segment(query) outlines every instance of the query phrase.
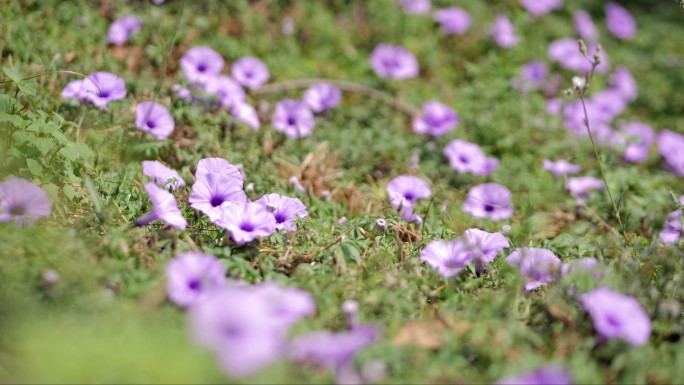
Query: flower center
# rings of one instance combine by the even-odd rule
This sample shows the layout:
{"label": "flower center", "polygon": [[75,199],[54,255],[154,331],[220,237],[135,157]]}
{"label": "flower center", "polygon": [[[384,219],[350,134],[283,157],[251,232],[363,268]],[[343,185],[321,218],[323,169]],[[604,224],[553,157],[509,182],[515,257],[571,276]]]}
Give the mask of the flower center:
{"label": "flower center", "polygon": [[622,325],[622,323],[612,315],[608,315],[605,320],[609,323],[608,324],[614,327],[618,327]]}
{"label": "flower center", "polygon": [[292,126],[296,124],[296,119],[293,117],[291,116],[287,118],[287,124]]}
{"label": "flower center", "polygon": [[210,203],[213,206],[211,207],[216,207],[221,205],[224,201],[225,200],[221,197],[219,196],[215,196],[211,198]]}
{"label": "flower center", "polygon": [[404,196],[404,197],[407,201],[412,202],[414,199],[414,197],[412,193],[406,193]]}
{"label": "flower center", "polygon": [[200,279],[194,279],[188,282],[188,288],[193,291],[200,291],[202,288],[202,283]]}
{"label": "flower center", "polygon": [[286,217],[283,215],[279,213],[280,214],[276,214],[275,217],[276,223],[280,224],[286,221]]}
{"label": "flower center", "polygon": [[146,124],[149,128],[153,129],[156,128],[157,125],[155,124],[157,123],[152,120],[148,120],[147,122],[146,120]]}
{"label": "flower center", "polygon": [[489,204],[485,204],[484,209],[487,212],[493,212],[495,209],[495,207]]}
{"label": "flower center", "polygon": [[101,91],[99,94],[100,97],[102,98],[106,98],[110,96],[110,93],[107,91]]}
{"label": "flower center", "polygon": [[468,163],[469,161],[469,160],[466,156],[462,155],[459,158],[459,160],[463,163]]}
{"label": "flower center", "polygon": [[10,214],[14,216],[18,216],[23,215],[26,213],[26,208],[20,205],[12,205],[14,206],[10,206],[9,211]]}
{"label": "flower center", "polygon": [[254,225],[250,223],[243,223],[240,225],[240,229],[243,231],[248,232],[252,232],[254,229]]}
{"label": "flower center", "polygon": [[199,64],[197,68],[198,72],[204,72],[208,69],[206,65],[207,64]]}

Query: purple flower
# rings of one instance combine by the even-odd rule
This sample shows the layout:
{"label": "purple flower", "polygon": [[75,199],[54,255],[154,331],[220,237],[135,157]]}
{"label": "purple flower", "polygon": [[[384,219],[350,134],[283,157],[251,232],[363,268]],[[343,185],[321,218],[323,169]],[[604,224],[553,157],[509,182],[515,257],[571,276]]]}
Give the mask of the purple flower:
{"label": "purple flower", "polygon": [[537,17],[545,14],[550,12],[563,6],[563,0],[520,0],[521,5],[533,16]]}
{"label": "purple flower", "polygon": [[181,307],[189,307],[195,304],[211,290],[224,286],[226,282],[225,272],[226,268],[214,256],[197,252],[186,252],[176,256],[168,262],[166,269],[167,291],[168,297],[177,305]]}
{"label": "purple flower", "polygon": [[506,262],[510,265],[518,268],[525,281],[525,289],[529,291],[533,290],[538,287],[546,285],[556,280],[561,267],[561,262],[559,258],[553,254],[550,250],[542,248],[517,248],[506,258]]}
{"label": "purple flower", "polygon": [[51,202],[44,190],[40,187],[24,179],[18,178],[10,178],[0,183],[0,222],[6,222],[15,221],[19,225],[30,225],[40,218],[50,215],[51,211]]}
{"label": "purple flower", "polygon": [[471,17],[466,11],[458,7],[451,7],[443,9],[434,12],[433,16],[434,20],[440,24],[444,33],[449,34],[464,34],[468,29],[471,23]]}
{"label": "purple flower", "polygon": [[285,196],[275,193],[264,195],[264,196],[255,202],[256,203],[261,205],[269,211],[274,217],[276,224],[276,230],[280,231],[284,229],[288,231],[296,231],[297,229],[296,222],[297,218],[305,218],[308,214],[306,207],[299,199]]}
{"label": "purple flower", "polygon": [[431,6],[431,0],[397,0],[403,7],[405,12],[409,14],[428,14],[430,10]]}
{"label": "purple flower", "polygon": [[495,183],[487,183],[472,187],[469,191],[463,206],[464,210],[477,218],[489,218],[495,221],[510,218],[513,214],[514,210],[511,204],[511,192],[505,187]]}
{"label": "purple flower", "polygon": [[204,86],[204,90],[210,95],[214,95],[218,96],[218,102],[222,105],[229,108],[237,104],[244,102],[245,96],[245,92],[239,84],[231,78],[226,76],[216,76],[207,78],[206,84]]}
{"label": "purple flower", "polygon": [[259,59],[255,57],[242,57],[233,63],[231,70],[232,76],[242,85],[250,89],[257,89],[266,82],[271,77],[267,66]]}
{"label": "purple flower", "polygon": [[316,305],[310,293],[300,289],[285,287],[275,282],[266,282],[261,284],[252,286],[251,290],[256,294],[256,299],[267,305],[272,318],[277,321],[281,328],[286,329],[293,325],[302,318],[307,316],[314,315],[316,311]]}
{"label": "purple flower", "polygon": [[439,240],[432,241],[420,251],[420,260],[426,263],[440,275],[445,278],[449,278],[461,272],[472,259],[472,255],[469,251],[468,245],[459,239],[449,241]]}
{"label": "purple flower", "polygon": [[554,98],[546,101],[546,110],[548,114],[553,115],[558,115],[560,114],[563,107],[563,100],[559,98]]}
{"label": "purple flower", "polygon": [[281,358],[285,351],[285,331],[282,322],[279,318],[273,317],[273,311],[269,303],[260,299],[258,292],[249,287],[228,285],[220,289],[208,291],[203,299],[189,309],[192,336],[195,342],[213,352],[228,375],[235,377],[244,377],[255,373]]}
{"label": "purple flower", "polygon": [[224,65],[224,60],[221,55],[212,49],[206,46],[199,46],[189,49],[183,56],[180,61],[180,65],[187,79],[191,83],[195,83],[204,84],[211,78],[219,75]]}
{"label": "purple flower", "polygon": [[84,80],[76,80],[68,83],[65,87],[61,92],[60,96],[65,99],[79,99],[79,101],[84,102],[87,100],[86,94],[84,88]]}
{"label": "purple flower", "polygon": [[392,181],[390,181],[386,188],[391,203],[394,207],[407,206],[412,206],[420,199],[425,199],[431,196],[431,190],[427,182],[417,177],[406,175],[396,176]]}
{"label": "purple flower", "polygon": [[657,139],[657,146],[661,155],[665,158],[667,164],[672,169],[674,173],[680,176],[684,176],[684,135],[679,134],[666,129],[659,132]]}
{"label": "purple flower", "polygon": [[620,133],[616,137],[618,143],[623,150],[624,148],[623,157],[626,161],[633,163],[642,163],[646,161],[648,157],[649,148],[655,139],[655,133],[652,127],[643,123],[635,122],[630,122],[622,127]]}
{"label": "purple flower", "polygon": [[589,13],[583,10],[579,10],[574,13],[574,20],[575,30],[579,36],[585,40],[585,41],[593,43],[596,42],[598,36],[598,32],[595,26]]}
{"label": "purple flower", "polygon": [[164,0],[152,0],[152,2],[156,5],[160,5],[164,3],[166,1]]}
{"label": "purple flower", "polygon": [[466,245],[469,252],[477,264],[492,263],[501,250],[510,246],[509,241],[503,234],[497,232],[493,233],[487,232],[476,228],[472,228],[465,231],[462,237],[463,241]]}
{"label": "purple flower", "polygon": [[561,273],[563,277],[569,274],[586,273],[593,271],[598,263],[597,259],[589,257],[582,258],[576,259],[567,263],[563,263],[561,267]]}
{"label": "purple flower", "polygon": [[205,158],[199,161],[197,167],[195,175],[198,179],[207,175],[208,174],[221,174],[238,180],[244,183],[244,178],[239,168],[222,158],[215,157],[213,158]]}
{"label": "purple flower", "polygon": [[606,26],[609,32],[619,39],[627,40],[633,38],[636,33],[637,26],[632,14],[623,7],[615,3],[611,2],[604,6],[606,17]]}
{"label": "purple flower", "polygon": [[571,376],[565,368],[555,365],[546,365],[529,372],[501,379],[494,383],[496,385],[568,385],[575,384]]}
{"label": "purple flower", "polygon": [[113,22],[110,26],[108,32],[108,42],[115,45],[123,45],[133,33],[139,31],[141,28],[141,22],[139,18],[132,16],[126,16]]}
{"label": "purple flower", "polygon": [[[548,54],[551,59],[559,63],[562,67],[575,72],[586,73],[590,71],[592,66],[588,59],[583,56],[579,49],[577,40],[569,38],[555,40],[548,46]],[[596,72],[601,73],[607,72],[609,68],[609,64],[607,55],[603,49],[600,52],[601,62],[596,68]],[[596,45],[592,44],[587,44],[589,56],[593,55],[596,49]]]}
{"label": "purple flower", "polygon": [[229,233],[232,239],[239,245],[243,245],[252,241],[257,238],[268,237],[275,231],[276,223],[274,216],[265,208],[260,204],[249,202],[237,202],[230,205],[225,205],[221,207],[222,215],[215,223],[226,229]]}
{"label": "purple flower", "polygon": [[382,78],[390,78],[400,80],[416,77],[419,73],[419,66],[414,54],[399,46],[384,44],[380,44],[372,51],[370,59],[370,64],[375,73]]}
{"label": "purple flower", "polygon": [[642,346],[647,343],[651,333],[651,322],[647,314],[638,302],[636,298],[618,293],[606,287],[600,287],[584,294],[581,299],[583,307],[588,311],[593,320],[596,331],[603,337],[607,339],[620,338],[635,346]]}
{"label": "purple flower", "polygon": [[151,133],[154,136],[159,140],[164,140],[175,130],[175,123],[173,118],[169,111],[163,105],[153,102],[140,102],[136,109],[136,127],[143,131]]}
{"label": "purple flower", "polygon": [[562,159],[555,162],[550,161],[545,159],[543,162],[543,168],[549,171],[555,175],[555,176],[560,178],[568,174],[573,174],[581,172],[581,166],[573,164],[567,161]]}
{"label": "purple flower", "polygon": [[[659,235],[661,242],[668,245],[677,243],[682,235],[682,210],[677,210],[670,213],[667,218]],[[680,197],[680,202],[684,203],[684,196]]]}
{"label": "purple flower", "polygon": [[583,177],[573,177],[568,179],[564,187],[569,191],[570,195],[581,198],[588,198],[590,191],[595,190],[602,190],[606,188],[604,182],[598,179],[591,176],[585,176]]}
{"label": "purple flower", "polygon": [[609,88],[596,93],[592,96],[591,101],[599,114],[602,115],[598,118],[602,121],[608,122],[623,112],[627,105],[627,102],[619,91]]}
{"label": "purple flower", "polygon": [[630,102],[635,100],[637,96],[637,85],[635,80],[629,71],[626,67],[621,66],[617,67],[615,71],[611,77],[609,83],[613,89],[617,90],[621,94],[625,100]]}
{"label": "purple flower", "polygon": [[497,15],[495,21],[492,33],[493,38],[497,45],[504,48],[508,48],[518,44],[519,40],[515,33],[514,27],[510,21],[507,16],[501,15]]}
{"label": "purple flower", "polygon": [[254,107],[248,104],[243,102],[234,104],[231,110],[231,115],[237,120],[248,125],[250,127],[255,130],[259,130],[260,124],[257,112]]}
{"label": "purple flower", "polygon": [[167,225],[182,231],[187,227],[187,222],[182,213],[178,207],[177,202],[173,194],[159,187],[153,182],[149,182],[144,186],[146,191],[149,196],[152,203],[152,210],[148,213],[137,219],[136,224],[138,226],[146,225],[154,221],[159,220],[163,222]]}
{"label": "purple flower", "polygon": [[226,174],[212,172],[204,174],[200,173],[198,168],[197,179],[192,188],[192,191],[189,197],[189,202],[192,208],[199,210],[209,217],[210,221],[217,223],[223,215],[223,206],[240,204],[245,203],[247,199],[243,189],[243,184],[242,180]]}
{"label": "purple flower", "polygon": [[160,187],[167,189],[170,188],[174,190],[178,189],[181,186],[185,186],[185,182],[176,171],[167,167],[159,161],[142,161],[143,174],[151,179],[156,184]]}
{"label": "purple flower", "polygon": [[307,89],[302,100],[309,106],[313,112],[318,113],[336,106],[340,103],[341,97],[340,91],[333,85],[326,83],[319,83]]}
{"label": "purple flower", "polygon": [[94,104],[97,108],[105,108],[111,101],[123,99],[126,95],[125,81],[114,74],[106,72],[96,72],[82,80],[69,83],[66,88],[62,92],[62,97],[69,98],[77,98],[83,102],[87,100]]}
{"label": "purple flower", "polygon": [[548,69],[545,63],[537,61],[526,64],[523,66],[522,75],[521,77],[512,79],[512,86],[522,92],[527,92],[536,90],[543,86],[548,72]]}
{"label": "purple flower", "polygon": [[498,167],[498,160],[495,158],[487,157],[478,145],[460,139],[456,139],[448,143],[444,149],[444,153],[447,157],[452,168],[459,173],[465,173],[469,172],[475,175],[489,175]]}
{"label": "purple flower", "polygon": [[273,125],[276,130],[284,133],[289,139],[296,139],[308,136],[312,133],[315,127],[315,120],[313,114],[306,104],[293,99],[286,99],[277,103],[273,118]]}
{"label": "purple flower", "polygon": [[418,134],[428,134],[435,137],[442,136],[454,129],[459,125],[459,118],[457,114],[453,109],[446,105],[437,101],[432,100],[423,104],[422,109],[423,113],[422,117],[414,119],[413,124],[413,131]]}

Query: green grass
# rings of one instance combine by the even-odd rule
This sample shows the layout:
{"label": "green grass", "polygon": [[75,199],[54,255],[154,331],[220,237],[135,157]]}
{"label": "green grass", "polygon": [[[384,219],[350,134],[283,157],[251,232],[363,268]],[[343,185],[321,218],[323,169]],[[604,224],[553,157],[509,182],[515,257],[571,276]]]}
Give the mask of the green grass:
{"label": "green grass", "polygon": [[[349,298],[360,302],[361,319],[381,327],[384,337],[361,353],[356,361],[383,360],[389,367],[388,383],[484,383],[549,362],[563,363],[580,383],[679,383],[684,381],[684,349],[681,344],[684,266],[681,246],[664,247],[656,239],[667,213],[676,209],[669,192],[682,195],[682,179],[666,171],[654,148],[647,164],[627,165],[615,151],[601,151],[613,194],[623,195],[621,210],[632,245],[600,224],[601,218],[617,228],[606,193],[596,193],[586,202],[593,210],[576,215],[574,200],[563,191],[563,183],[541,169],[542,159],[565,158],[582,166],[586,175],[600,176],[589,142],[576,139],[545,113],[542,95],[522,95],[509,84],[527,61],[547,60],[546,47],[554,39],[572,36],[572,12],[581,7],[591,11],[612,65],[627,65],[639,84],[639,97],[619,119],[638,119],[655,127],[683,132],[684,81],[681,11],[674,2],[629,2],[640,27],[636,39],[625,42],[612,38],[602,25],[602,8],[592,1],[566,2],[566,9],[533,20],[513,1],[458,3],[473,16],[474,24],[464,37],[445,36],[428,17],[405,15],[393,0],[353,1],[172,1],[157,7],[145,1],[69,2],[12,0],[0,7],[1,63],[15,79],[49,73],[26,81],[0,83],[0,179],[15,175],[42,185],[54,201],[53,215],[28,229],[0,223],[0,382],[117,382],[227,382],[211,355],[190,344],[184,312],[165,300],[163,272],[167,261],[179,252],[198,249],[218,256],[227,267],[229,276],[255,282],[272,279],[311,292],[319,312],[297,324],[294,333],[346,327],[340,305]],[[412,134],[409,117],[376,100],[348,93],[339,107],[316,118],[317,127],[311,137],[290,141],[270,127],[270,112],[264,113],[259,133],[234,123],[226,112],[206,112],[174,97],[171,87],[182,80],[177,61],[187,49],[206,44],[222,54],[228,64],[244,55],[257,55],[269,66],[273,82],[318,77],[345,80],[376,88],[418,108],[431,98],[456,108],[462,125],[445,137],[431,140]],[[605,285],[637,297],[653,321],[653,333],[647,346],[635,349],[617,340],[598,345],[590,318],[567,294],[567,280],[530,294],[522,293],[520,276],[499,257],[482,278],[469,271],[447,282],[417,260],[420,249],[432,239],[456,237],[471,226],[497,232],[506,223],[512,247],[548,247],[564,261],[593,255],[606,267]],[[180,234],[156,224],[136,229],[134,220],[149,209],[140,162],[149,159],[161,160],[189,180],[199,159],[218,155],[243,166],[248,181],[255,184],[250,199],[272,192],[299,197],[310,209],[297,234],[276,235],[246,247],[225,247],[223,232],[187,206],[189,186],[176,194],[190,227]],[[421,157],[419,175],[430,181],[435,196],[423,226],[405,224],[391,209],[384,188],[393,177],[409,172],[412,154]],[[56,70],[113,72],[125,78],[129,96],[104,110],[76,105],[58,97],[66,82],[79,78]],[[470,186],[490,180],[510,188],[517,214],[510,220],[498,223],[473,219],[460,208]],[[401,44],[419,57],[421,78],[384,82],[369,69],[368,56],[377,43]],[[490,178],[454,173],[442,155],[443,146],[455,137],[475,142],[502,163]],[[135,102],[152,99],[168,105],[176,121],[176,133],[166,142],[157,142],[134,128]],[[281,362],[244,382],[318,383],[334,381],[330,372]],[[396,346],[392,341],[409,322],[435,320],[438,315],[468,329],[427,327],[437,334],[438,347]],[[112,20],[131,13],[143,19],[143,30],[124,48],[106,47],[106,31]],[[506,51],[488,39],[488,26],[497,12],[510,15],[522,44]],[[309,154],[314,154],[313,165],[302,174],[311,195],[299,194],[289,183]],[[302,96],[303,89],[250,97],[269,111],[280,98]],[[285,14],[294,20],[296,34],[284,37],[279,23]],[[59,271],[60,282],[50,287],[40,277],[48,269]],[[397,225],[384,233],[373,232],[378,217]],[[577,288],[585,291],[598,285],[594,280],[579,280]],[[598,74],[593,89],[601,89],[608,78]],[[571,73],[554,67],[570,86]],[[317,197],[325,189],[332,192],[328,202]],[[450,2],[433,1],[435,9]]]}

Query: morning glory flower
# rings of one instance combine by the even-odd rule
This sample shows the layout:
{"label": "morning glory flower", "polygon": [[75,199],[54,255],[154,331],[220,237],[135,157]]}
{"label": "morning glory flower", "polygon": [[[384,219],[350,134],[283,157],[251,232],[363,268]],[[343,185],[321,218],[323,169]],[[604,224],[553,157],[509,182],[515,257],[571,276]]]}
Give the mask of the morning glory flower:
{"label": "morning glory flower", "polygon": [[219,75],[224,65],[224,60],[221,55],[209,47],[205,46],[198,46],[187,51],[180,60],[180,66],[184,73],[187,80],[191,83],[205,84],[209,79]]}
{"label": "morning glory flower", "polygon": [[306,217],[308,214],[306,206],[298,199],[285,196],[275,193],[264,195],[264,196],[255,202],[256,203],[261,205],[269,211],[274,217],[276,224],[276,230],[280,231],[284,229],[288,231],[297,231],[296,221],[297,219]]}
{"label": "morning glory flower", "polygon": [[561,268],[561,262],[559,258],[553,254],[550,250],[542,248],[517,248],[506,258],[506,262],[510,265],[518,268],[525,282],[525,289],[530,291],[547,284],[556,280]]}
{"label": "morning glory flower", "polygon": [[606,16],[606,26],[609,32],[619,39],[628,40],[635,36],[637,28],[636,21],[628,10],[614,2],[607,3],[604,8]]}
{"label": "morning glory flower", "polygon": [[550,12],[563,6],[563,0],[520,0],[521,5],[533,16],[537,17],[545,14]]}
{"label": "morning glory flower", "polygon": [[258,115],[256,109],[249,104],[243,102],[241,103],[235,103],[231,109],[231,115],[237,120],[245,124],[254,130],[258,131],[260,127],[260,123]]}
{"label": "morning glory flower", "polygon": [[441,276],[445,278],[453,277],[462,271],[472,259],[472,255],[469,251],[468,245],[459,239],[449,241],[439,240],[432,241],[420,251],[420,260],[426,263],[432,268]]}
{"label": "morning glory flower", "polygon": [[399,46],[384,44],[380,44],[372,51],[370,59],[370,64],[375,73],[382,78],[388,78],[400,80],[416,77],[419,73],[419,67],[418,62],[413,54],[405,49]]}
{"label": "morning glory flower", "polygon": [[435,11],[433,15],[434,20],[440,24],[443,32],[447,34],[456,34],[460,35],[465,33],[468,29],[471,23],[471,17],[466,11],[458,7],[450,7]]}
{"label": "morning glory flower", "polygon": [[[577,40],[570,38],[563,38],[551,42],[548,47],[548,54],[551,59],[559,63],[562,67],[577,73],[587,73],[591,70],[592,64],[583,55],[580,51]],[[608,56],[603,48],[599,54],[601,60],[600,64],[596,67],[596,72],[601,73],[608,72],[609,66]],[[596,44],[587,43],[588,53],[591,57],[594,53],[596,49]]]}
{"label": "morning glory flower", "polygon": [[575,174],[581,172],[581,168],[579,165],[573,164],[563,159],[554,162],[545,159],[543,162],[543,168],[549,171],[557,177],[561,178],[568,174]]}
{"label": "morning glory flower", "polygon": [[339,104],[341,100],[341,94],[338,88],[328,83],[319,83],[307,89],[302,100],[309,106],[313,112],[318,113],[328,109],[331,109]]}
{"label": "morning glory flower", "polygon": [[557,365],[545,365],[532,371],[501,379],[494,383],[496,385],[570,385],[574,384],[572,377],[566,369]]}
{"label": "morning glory flower", "polygon": [[259,59],[255,57],[242,57],[233,63],[231,70],[232,76],[242,85],[250,89],[257,89],[266,82],[271,77],[267,66]]}
{"label": "morning glory flower", "polygon": [[185,182],[178,173],[178,172],[166,166],[158,161],[142,161],[143,174],[151,179],[156,184],[160,187],[167,189],[170,188],[175,190],[182,186],[185,186]]}
{"label": "morning glory flower", "polygon": [[46,193],[41,187],[21,178],[10,178],[0,183],[0,222],[9,222],[14,221],[19,225],[30,225],[39,219],[50,215],[52,204]]}
{"label": "morning glory flower", "polygon": [[431,194],[431,190],[428,183],[418,177],[406,175],[396,176],[392,181],[390,181],[386,188],[391,203],[394,207],[407,206],[412,206],[419,200],[429,198]]}
{"label": "morning glory flower", "polygon": [[497,168],[498,162],[497,158],[487,157],[478,145],[460,139],[456,139],[448,143],[444,150],[444,154],[448,159],[451,167],[458,173],[471,173],[475,175],[489,175]]}
{"label": "morning glory flower", "polygon": [[132,16],[125,16],[113,22],[110,26],[108,32],[108,42],[115,45],[123,45],[130,37],[134,33],[140,31],[141,27],[141,22],[139,18]]}
{"label": "morning glory flower", "polygon": [[506,15],[497,15],[496,17],[494,26],[492,32],[492,36],[497,45],[504,48],[508,48],[518,44],[519,40],[515,33],[514,27]]}
{"label": "morning glory flower", "polygon": [[257,238],[269,237],[274,232],[276,225],[275,216],[260,204],[249,202],[237,202],[230,205],[225,205],[221,207],[222,215],[216,222],[216,224],[226,229],[234,241],[239,245],[247,244]]}
{"label": "morning glory flower", "polygon": [[616,292],[606,287],[600,287],[582,295],[581,299],[582,305],[592,317],[596,331],[605,339],[622,339],[634,346],[643,346],[648,342],[651,332],[651,321],[647,314],[636,298]]}
{"label": "morning glory flower", "polygon": [[623,157],[626,161],[633,163],[642,163],[647,160],[650,146],[655,141],[655,131],[648,125],[638,122],[631,122],[624,125],[616,137],[616,144],[624,150]]}
{"label": "morning glory flower", "polygon": [[77,98],[82,102],[89,101],[99,108],[105,108],[110,102],[123,99],[127,94],[124,80],[114,74],[106,72],[95,72],[84,79],[75,81],[68,84],[62,92],[62,97],[67,98]]}
{"label": "morning glory flower", "polygon": [[[594,258],[590,257],[586,257],[572,260],[567,263],[563,263],[561,267],[561,272],[562,276],[567,276],[565,275],[571,274],[586,273],[595,270],[598,264],[598,260]],[[600,274],[597,276],[600,277]]]}
{"label": "morning glory flower", "polygon": [[296,139],[308,136],[312,133],[315,127],[315,120],[312,111],[303,103],[297,100],[291,99],[285,99],[276,104],[273,120],[273,125],[276,130],[284,133],[289,139]]}
{"label": "morning glory flower", "polygon": [[275,282],[265,282],[258,285],[251,286],[250,290],[255,294],[255,299],[260,301],[267,305],[271,314],[271,318],[275,320],[281,328],[287,329],[304,317],[314,315],[316,311],[316,305],[310,293],[300,289],[283,286]]}
{"label": "morning glory flower", "polygon": [[413,124],[413,131],[418,134],[428,134],[435,137],[442,136],[454,129],[459,125],[459,118],[456,112],[449,106],[434,100],[432,100],[423,104],[422,110],[423,114],[421,117],[414,119]]}
{"label": "morning glory flower", "polygon": [[634,78],[630,72],[626,67],[621,66],[616,68],[614,72],[609,81],[610,86],[621,94],[625,100],[629,102],[634,101],[637,97],[637,84]]}
{"label": "morning glory flower", "polygon": [[595,26],[589,13],[583,10],[579,10],[574,13],[573,17],[575,28],[576,33],[587,42],[593,43],[597,41],[598,32]]}
{"label": "morning glory flower", "polygon": [[142,102],[137,105],[136,112],[136,127],[143,131],[151,133],[157,140],[165,140],[175,130],[175,123],[173,118],[169,111],[161,104],[153,102]]}
{"label": "morning glory flower", "polygon": [[146,225],[154,221],[159,220],[163,222],[167,225],[182,231],[187,227],[187,222],[182,213],[178,207],[176,199],[173,194],[159,187],[152,181],[144,185],[146,191],[149,196],[152,203],[152,210],[148,213],[137,219],[136,224],[138,226]]}
{"label": "morning glory flower", "polygon": [[591,176],[586,176],[582,177],[573,177],[568,179],[564,187],[569,191],[570,195],[581,198],[588,198],[590,191],[595,190],[601,190],[605,189],[605,185],[603,181]]}
{"label": "morning glory flower", "polygon": [[218,97],[218,102],[223,106],[230,108],[237,104],[244,102],[245,97],[245,93],[241,86],[236,81],[229,77],[225,76],[215,76],[207,79],[204,89],[208,95],[214,95]]}
{"label": "morning glory flower", "polygon": [[684,176],[684,135],[666,129],[660,131],[657,138],[657,146],[661,155],[665,160],[667,164],[672,170],[676,174],[680,176]]}
{"label": "morning glory flower", "polygon": [[430,10],[431,6],[431,0],[397,0],[402,6],[405,12],[409,14],[428,14]]}
{"label": "morning glory flower", "polygon": [[535,61],[524,65],[522,71],[522,76],[511,79],[513,87],[523,92],[528,92],[536,90],[540,88],[544,85],[548,71],[547,65],[543,62]]}
{"label": "morning glory flower", "polygon": [[197,180],[193,185],[191,193],[188,200],[192,208],[199,210],[209,217],[210,221],[217,223],[223,215],[223,206],[244,203],[247,199],[243,189],[243,181],[230,175],[215,173],[207,173],[205,174],[197,174]]}
{"label": "morning glory flower", "polygon": [[195,174],[196,178],[198,179],[207,175],[208,174],[218,174],[227,176],[238,180],[244,183],[244,177],[241,172],[240,169],[225,159],[216,157],[211,158],[205,158],[199,161],[197,167]]}
{"label": "morning glory flower", "polygon": [[591,101],[597,109],[599,114],[603,114],[602,120],[608,122],[612,120],[615,117],[622,113],[627,106],[627,102],[619,91],[611,88],[606,89],[596,93],[592,96]]}
{"label": "morning glory flower", "polygon": [[510,246],[509,240],[502,234],[497,232],[493,233],[487,232],[476,228],[472,228],[465,231],[461,238],[471,258],[475,262],[476,272],[479,275],[483,270],[484,263],[492,263],[500,251]]}
{"label": "morning glory flower", "polygon": [[506,219],[512,217],[514,210],[511,203],[511,192],[505,187],[495,183],[487,183],[472,187],[469,191],[463,205],[464,210],[472,215],[476,218],[489,218],[494,221]]}
{"label": "morning glory flower", "polygon": [[[678,242],[682,235],[682,210],[677,210],[668,214],[667,218],[659,235],[660,240],[664,244],[674,244]],[[680,200],[684,205],[684,196]]]}
{"label": "morning glory flower", "polygon": [[178,255],[169,261],[166,268],[167,292],[168,297],[177,305],[181,307],[189,307],[195,304],[211,290],[224,286],[226,283],[225,271],[226,267],[213,256],[197,252],[186,252]]}

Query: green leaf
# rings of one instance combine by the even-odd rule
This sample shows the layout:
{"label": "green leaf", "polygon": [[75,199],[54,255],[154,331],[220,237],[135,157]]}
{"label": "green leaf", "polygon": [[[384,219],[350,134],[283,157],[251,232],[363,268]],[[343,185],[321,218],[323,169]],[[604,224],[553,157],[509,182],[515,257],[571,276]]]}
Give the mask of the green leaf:
{"label": "green leaf", "polygon": [[31,159],[26,159],[26,162],[29,169],[33,175],[38,176],[42,175],[43,168],[41,164],[35,160]]}
{"label": "green leaf", "polygon": [[17,131],[12,134],[12,139],[14,140],[15,144],[23,144],[31,140],[31,138],[32,138],[30,134],[24,131]]}
{"label": "green leaf", "polygon": [[77,190],[73,187],[70,185],[65,185],[62,190],[64,194],[69,200],[73,200],[76,196],[77,194]]}
{"label": "green leaf", "polygon": [[0,123],[3,122],[8,122],[18,128],[22,128],[26,127],[27,123],[27,121],[17,115],[12,115],[2,112],[0,112]]}
{"label": "green leaf", "polygon": [[59,189],[56,185],[51,183],[47,183],[47,184],[42,185],[42,187],[46,192],[53,202],[57,201],[59,196],[58,193],[59,193]]}
{"label": "green leaf", "polygon": [[7,77],[11,80],[16,83],[20,82],[22,78],[16,67],[11,68],[5,67],[3,67],[3,71]]}
{"label": "green leaf", "polygon": [[53,139],[47,138],[37,138],[32,142],[38,150],[39,151],[40,151],[42,155],[47,155],[48,152],[54,147],[55,143]]}
{"label": "green leaf", "polygon": [[89,159],[92,154],[91,150],[89,148],[86,144],[76,143],[69,143],[58,152],[66,159],[70,161],[85,160]]}

